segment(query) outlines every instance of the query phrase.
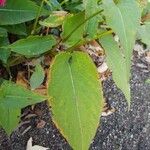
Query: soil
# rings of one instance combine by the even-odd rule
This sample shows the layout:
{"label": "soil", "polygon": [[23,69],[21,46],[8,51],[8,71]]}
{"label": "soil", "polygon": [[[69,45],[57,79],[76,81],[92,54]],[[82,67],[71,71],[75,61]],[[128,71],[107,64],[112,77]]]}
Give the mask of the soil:
{"label": "soil", "polygon": [[[139,57],[135,52],[134,56],[132,68],[131,90],[132,100],[131,108],[128,112],[127,104],[124,96],[121,91],[117,88],[110,76],[103,84],[104,90],[104,95],[106,99],[110,106],[116,109],[116,111],[110,115],[100,118],[100,124],[98,128],[94,139],[91,143],[90,150],[150,150],[150,84],[144,82],[149,78],[150,80],[150,72],[148,64],[144,59],[143,56]],[[23,117],[22,121],[30,121],[17,128],[11,135],[9,139],[4,132],[1,128],[0,130],[0,150],[25,150],[28,139],[31,137],[33,138],[34,144],[42,146],[47,147],[51,150],[71,150],[71,148],[65,139],[61,135],[53,123],[51,117],[52,115],[48,107],[44,101],[43,103],[37,104],[33,110],[30,106],[22,111],[27,114],[33,113],[38,115],[36,116],[32,116],[28,119]],[[37,126],[37,124],[42,121],[44,123],[43,127]]]}

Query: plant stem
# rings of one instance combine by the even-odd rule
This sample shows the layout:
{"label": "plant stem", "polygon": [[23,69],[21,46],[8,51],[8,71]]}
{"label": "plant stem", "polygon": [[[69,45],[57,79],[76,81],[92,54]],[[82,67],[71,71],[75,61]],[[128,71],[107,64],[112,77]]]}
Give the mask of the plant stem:
{"label": "plant stem", "polygon": [[92,15],[91,16],[87,18],[75,28],[74,28],[70,34],[65,38],[61,41],[63,42],[67,41],[76,30],[85,23],[89,20],[91,19],[102,12],[104,10],[101,10],[97,12]]}
{"label": "plant stem", "polygon": [[33,26],[33,30],[31,32],[32,36],[35,32],[36,28],[40,14],[44,3],[44,0],[42,0],[40,7],[37,14],[36,19]]}
{"label": "plant stem", "polygon": [[61,6],[67,2],[68,2],[68,0],[64,0],[60,3],[60,7]]}
{"label": "plant stem", "polygon": [[73,50],[80,46],[84,45],[93,40],[99,39],[100,38],[106,35],[113,33],[113,31],[112,30],[108,30],[108,31],[98,34],[95,38],[90,40],[91,41],[87,40],[81,41],[77,43],[73,46],[67,49],[66,51],[72,52]]}
{"label": "plant stem", "polygon": [[46,2],[48,6],[49,5],[51,7],[52,7],[51,3],[47,0],[44,0],[45,4]]}

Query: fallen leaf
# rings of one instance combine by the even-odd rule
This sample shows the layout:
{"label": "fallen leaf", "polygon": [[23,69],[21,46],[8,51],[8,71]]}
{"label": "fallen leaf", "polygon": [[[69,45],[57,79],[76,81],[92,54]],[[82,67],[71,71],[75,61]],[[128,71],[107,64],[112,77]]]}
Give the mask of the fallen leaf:
{"label": "fallen leaf", "polygon": [[32,137],[28,140],[26,150],[48,150],[50,148],[41,147],[43,146],[35,145],[33,147],[32,142],[33,141]]}
{"label": "fallen leaf", "polygon": [[103,109],[102,114],[101,116],[104,117],[108,116],[112,114],[116,111],[116,109],[107,105],[107,103],[104,104],[106,104]]}
{"label": "fallen leaf", "polygon": [[136,51],[140,57],[141,56],[145,53],[145,51],[142,45],[138,44],[135,44],[134,49],[134,51]]}
{"label": "fallen leaf", "polygon": [[16,84],[20,85],[26,88],[30,87],[29,86],[27,79],[25,77],[25,72],[23,71],[19,71],[17,75]]}
{"label": "fallen leaf", "polygon": [[146,55],[145,59],[149,64],[150,62],[150,52],[147,52]]}
{"label": "fallen leaf", "polygon": [[42,85],[41,85],[36,89],[33,91],[42,95],[45,95],[46,97],[47,93],[47,90],[46,86]]}
{"label": "fallen leaf", "polygon": [[143,22],[148,21],[150,20],[150,13],[148,13],[144,16],[143,16],[141,21]]}
{"label": "fallen leaf", "polygon": [[136,66],[143,69],[145,68],[146,70],[147,66],[145,64],[137,63]]}
{"label": "fallen leaf", "polygon": [[47,56],[44,56],[44,61],[43,59],[44,65],[49,66],[50,66],[51,61],[52,59],[49,55],[45,55]]}
{"label": "fallen leaf", "polygon": [[44,120],[40,120],[37,124],[37,126],[35,127],[39,128],[43,128],[45,126],[46,122]]}
{"label": "fallen leaf", "polygon": [[85,46],[87,52],[91,55],[100,56],[98,57],[103,56],[104,56],[104,51],[100,45],[97,43],[99,42],[97,42],[94,40],[92,41],[86,45]]}
{"label": "fallen leaf", "polygon": [[114,113],[115,111],[115,109],[113,108],[111,109],[106,112],[102,112],[102,115],[100,116],[104,117],[108,116]]}
{"label": "fallen leaf", "polygon": [[102,115],[100,116],[104,117],[108,116],[114,113],[116,110],[115,108],[110,106],[107,102],[105,98],[104,101],[104,105],[102,111]]}
{"label": "fallen leaf", "polygon": [[106,63],[105,62],[97,68],[98,72],[101,73],[105,73],[103,72],[107,71],[108,67]]}

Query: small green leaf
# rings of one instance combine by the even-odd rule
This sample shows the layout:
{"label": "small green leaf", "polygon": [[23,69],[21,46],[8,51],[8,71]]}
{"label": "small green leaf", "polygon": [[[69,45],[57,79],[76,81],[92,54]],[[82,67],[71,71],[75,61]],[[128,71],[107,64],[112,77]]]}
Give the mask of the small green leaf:
{"label": "small green leaf", "polygon": [[[97,12],[99,11],[98,4],[97,5],[97,0],[83,0],[83,2],[85,10],[85,19],[89,18],[91,16]],[[99,22],[98,17],[96,14],[96,16],[87,21],[86,26],[86,32],[88,36],[88,37],[93,38],[95,38],[93,37],[97,34],[98,26],[98,20]]]}
{"label": "small green leaf", "polygon": [[136,1],[134,0],[119,0],[117,4],[115,4],[113,0],[103,0],[104,16],[105,14],[107,25],[109,25],[112,29],[119,37],[121,45],[123,48],[123,53],[126,59],[125,58],[126,64],[126,75],[129,80],[130,74],[131,58],[135,41],[136,39],[136,35],[138,28],[140,24],[140,17],[141,19],[140,13],[141,15],[140,9]]}
{"label": "small green leaf", "polygon": [[98,74],[95,66],[90,58],[87,54],[80,52],[75,52],[71,53],[62,53],[58,54],[54,60],[53,64],[50,71],[50,80],[48,84],[48,89],[49,97],[53,97],[50,100],[51,107],[52,105],[53,118],[61,132],[66,138],[73,148],[75,150],[87,150],[96,132],[99,122],[99,118],[102,110],[103,104],[103,100],[102,87],[100,83],[98,78]]}
{"label": "small green leaf", "polygon": [[150,84],[150,79],[147,79],[145,82],[145,83]]}
{"label": "small green leaf", "polygon": [[109,67],[112,69],[113,79],[118,87],[121,89],[125,96],[127,100],[129,107],[130,107],[131,96],[130,95],[130,88],[129,79],[127,75],[127,71],[128,71],[126,68],[126,61],[122,52],[119,48],[117,44],[114,40],[112,35],[106,35],[108,36],[104,36],[99,40],[104,49],[105,49],[107,62]]}
{"label": "small green leaf", "polygon": [[19,85],[17,85],[14,83],[8,81],[4,81],[1,85],[0,90],[0,123],[4,129],[5,129],[8,134],[12,133],[11,132],[16,126],[19,120],[19,118],[18,118],[20,114],[20,109],[29,105],[31,105],[40,102],[47,99],[46,98],[46,97],[35,93],[30,91]]}
{"label": "small green leaf", "polygon": [[31,57],[39,55],[49,50],[56,44],[56,40],[52,36],[48,35],[46,36],[29,36],[28,38],[19,40],[12,44],[6,47],[8,48],[12,49],[10,50],[12,51],[28,57]]}
{"label": "small green leaf", "polygon": [[30,79],[30,83],[31,89],[34,89],[38,87],[42,84],[43,81],[45,76],[44,71],[41,65],[39,63],[37,66],[36,64],[35,70],[32,75]]}
{"label": "small green leaf", "polygon": [[[35,18],[36,18],[38,11],[40,7],[38,6],[33,2],[29,0],[15,0],[15,3],[14,0],[8,0],[6,5],[4,7],[0,7],[0,25],[6,25],[17,24],[32,20]],[[47,12],[47,11],[42,9],[42,13],[40,14],[46,14]]]}
{"label": "small green leaf", "polygon": [[62,35],[61,35],[63,40],[65,40],[65,44],[70,47],[81,41],[83,38],[84,28],[84,24],[82,24],[84,21],[84,13],[82,12],[80,13],[79,13],[75,15],[68,15],[65,19],[63,25],[63,30]]}
{"label": "small green leaf", "polygon": [[140,25],[138,32],[139,39],[141,39],[141,41],[149,46],[150,46],[150,24],[146,24],[141,26]]}
{"label": "small green leaf", "polygon": [[[10,55],[10,53],[11,53],[9,49],[0,48],[0,59],[5,65],[7,62],[7,60]],[[0,37],[0,47],[3,46],[5,46],[9,44],[9,41],[7,37]]]}
{"label": "small green leaf", "polygon": [[64,18],[65,20],[65,14],[67,13],[63,12],[58,13],[60,12],[59,11],[56,13],[49,14],[51,15],[43,21],[40,21],[39,24],[43,26],[50,27],[57,27],[63,24]]}

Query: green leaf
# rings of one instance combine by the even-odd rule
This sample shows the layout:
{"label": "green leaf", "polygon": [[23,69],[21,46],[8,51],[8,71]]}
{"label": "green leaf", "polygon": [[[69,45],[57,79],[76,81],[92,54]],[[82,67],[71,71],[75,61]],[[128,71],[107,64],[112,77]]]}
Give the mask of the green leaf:
{"label": "green leaf", "polygon": [[145,82],[145,83],[150,84],[150,79],[147,79]]}
{"label": "green leaf", "polygon": [[138,32],[139,39],[141,39],[141,41],[149,46],[150,46],[150,24],[146,24],[141,26],[140,25]]}
{"label": "green leaf", "polygon": [[118,87],[121,89],[125,96],[127,100],[129,108],[130,106],[130,88],[129,79],[127,75],[128,70],[126,68],[126,61],[123,54],[121,50],[117,44],[114,40],[112,35],[106,35],[108,36],[104,36],[99,40],[101,44],[105,50],[106,54],[107,57],[106,57],[108,65],[112,70],[113,79]]}
{"label": "green leaf", "polygon": [[0,123],[4,129],[5,129],[8,134],[12,133],[11,132],[16,126],[19,120],[18,115],[19,117],[20,111],[20,109],[29,105],[31,105],[40,102],[47,99],[46,98],[46,97],[35,93],[28,90],[21,86],[20,86],[8,81],[4,81],[1,86],[0,89]]}
{"label": "green leaf", "polygon": [[[83,0],[83,2],[85,10],[85,19],[89,18],[89,17],[97,12],[98,12],[99,8],[98,7],[97,0]],[[97,15],[91,19],[87,21],[86,26],[86,31],[87,35],[91,38],[94,38],[95,34],[96,35],[98,28],[98,20],[99,22],[98,17]]]}
{"label": "green leaf", "polygon": [[50,6],[51,10],[56,10],[57,9],[61,10],[62,9],[60,4],[58,0],[52,0],[50,1],[51,5],[51,8]]}
{"label": "green leaf", "polygon": [[[0,25],[4,25],[17,24],[32,20],[35,18],[36,18],[38,11],[40,7],[38,6],[33,2],[29,0],[15,0],[15,3],[14,0],[8,0],[6,5],[4,7],[0,7],[0,16],[1,20],[0,21]],[[46,10],[42,10],[42,13],[40,14],[45,14],[47,13]]]}
{"label": "green leaf", "polygon": [[0,27],[0,38],[3,37],[7,37],[7,30],[4,28]]}
{"label": "green leaf", "polygon": [[42,96],[27,89],[21,86],[11,82],[5,81],[4,81],[1,86],[0,89],[1,93],[0,91],[0,105],[2,105],[9,108],[22,108],[27,106],[30,105],[40,102],[47,99],[46,98],[45,96]]}
{"label": "green leaf", "polygon": [[[10,55],[10,53],[11,53],[9,49],[0,48],[0,59],[5,65],[7,62],[7,60]],[[3,46],[5,46],[9,44],[9,41],[7,37],[0,37],[0,47]]]}
{"label": "green leaf", "polygon": [[65,9],[69,11],[70,12],[75,13],[79,12],[84,11],[83,4],[81,0],[71,0],[73,1],[68,1],[65,6]]}
{"label": "green leaf", "polygon": [[31,57],[39,55],[51,49],[56,43],[56,41],[52,36],[48,35],[46,36],[29,36],[28,38],[19,40],[12,44],[6,47],[6,48],[10,48],[11,50],[12,51],[28,57]]}
{"label": "green leaf", "polygon": [[140,22],[140,9],[135,1],[136,0],[121,0],[116,4],[112,1],[114,0],[103,0],[104,16],[105,14],[107,24],[112,28],[115,33],[119,36],[120,42],[123,48],[123,53],[126,59],[126,67],[127,73],[126,75],[129,80],[130,75],[130,71],[131,59],[132,52],[136,37],[137,30],[139,26]]}
{"label": "green leaf", "polygon": [[3,26],[6,30],[7,29],[8,32],[14,34],[27,36],[27,34],[26,27],[24,23],[20,24],[13,25]]}
{"label": "green leaf", "polygon": [[7,133],[8,135],[11,134],[11,133],[17,126],[20,120],[20,117],[21,109],[15,109],[7,108],[2,105],[0,105],[0,115],[1,113],[0,118],[0,124],[4,129]]}
{"label": "green leaf", "polygon": [[59,13],[59,11],[56,13],[49,14],[51,15],[43,21],[40,21],[39,24],[43,26],[50,27],[57,27],[63,24],[63,22],[65,18],[66,12],[62,12],[60,11]]}
{"label": "green leaf", "polygon": [[31,90],[32,89],[34,89],[40,86],[43,82],[45,76],[44,71],[41,65],[39,63],[37,66],[36,64],[35,70],[32,75],[30,79]]}
{"label": "green leaf", "polygon": [[84,27],[84,22],[83,24],[84,18],[84,13],[82,12],[80,13],[79,13],[75,15],[68,15],[65,19],[63,25],[63,30],[62,35],[61,35],[63,40],[64,40],[66,45],[69,47],[70,47],[76,44],[82,40],[83,39]]}
{"label": "green leaf", "polygon": [[98,78],[98,76],[96,68],[89,56],[87,54],[80,52],[75,52],[71,53],[62,53],[58,54],[54,60],[53,64],[50,71],[50,80],[48,84],[48,91],[50,98],[51,96],[50,103],[52,107],[53,118],[61,132],[72,146],[74,150],[87,150],[91,142],[91,141],[95,134],[99,123],[99,118],[102,110],[103,104],[103,99],[102,88]]}

